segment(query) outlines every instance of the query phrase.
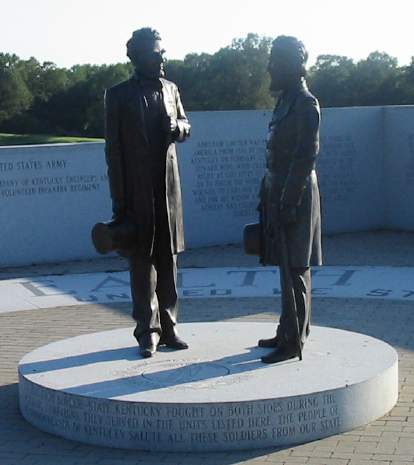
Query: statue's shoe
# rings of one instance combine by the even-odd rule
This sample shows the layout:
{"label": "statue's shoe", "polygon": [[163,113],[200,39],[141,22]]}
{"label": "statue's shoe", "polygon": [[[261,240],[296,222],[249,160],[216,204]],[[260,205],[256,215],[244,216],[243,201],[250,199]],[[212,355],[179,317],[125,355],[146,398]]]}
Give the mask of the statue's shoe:
{"label": "statue's shoe", "polygon": [[258,342],[258,346],[264,348],[275,348],[278,346],[279,342],[279,340],[277,336],[272,337],[274,338],[264,339],[260,339]]}
{"label": "statue's shoe", "polygon": [[169,348],[171,348],[177,350],[181,350],[188,349],[188,344],[184,341],[176,334],[173,334],[169,335],[161,335],[158,345],[164,345]]}
{"label": "statue's shoe", "polygon": [[261,361],[268,364],[277,363],[298,357],[299,357],[299,353],[296,348],[286,347],[281,347],[279,346],[269,354],[265,355],[266,356],[261,357]]}
{"label": "statue's shoe", "polygon": [[139,346],[139,350],[140,354],[143,358],[147,358],[151,357],[156,352],[159,339],[159,335],[154,332],[146,334],[140,335],[138,340]]}

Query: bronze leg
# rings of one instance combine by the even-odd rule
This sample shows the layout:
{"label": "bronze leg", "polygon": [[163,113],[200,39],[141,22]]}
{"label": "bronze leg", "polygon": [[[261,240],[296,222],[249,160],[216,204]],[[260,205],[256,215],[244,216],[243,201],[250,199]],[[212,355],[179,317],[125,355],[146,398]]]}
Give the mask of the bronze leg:
{"label": "bronze leg", "polygon": [[130,271],[131,290],[133,305],[133,311],[132,315],[137,323],[137,327],[134,335],[138,338],[143,335],[153,332],[161,333],[161,328],[159,314],[159,305],[156,293],[157,281],[157,272],[153,257],[138,257],[134,256],[129,259]]}
{"label": "bronze leg", "polygon": [[[302,346],[303,346],[310,330],[311,296],[311,275],[309,266],[301,268],[291,268],[290,270],[294,288],[295,300]],[[282,310],[277,331],[277,337],[281,345],[291,346],[295,346],[296,335],[295,330],[289,319],[289,312],[287,309],[288,302],[282,291]],[[282,268],[281,269],[280,279],[284,279]]]}

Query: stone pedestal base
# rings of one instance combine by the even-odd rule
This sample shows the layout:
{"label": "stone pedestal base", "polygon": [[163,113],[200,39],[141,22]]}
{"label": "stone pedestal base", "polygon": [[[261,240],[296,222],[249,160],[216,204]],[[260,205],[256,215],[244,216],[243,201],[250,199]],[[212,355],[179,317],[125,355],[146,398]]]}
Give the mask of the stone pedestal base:
{"label": "stone pedestal base", "polygon": [[28,421],[42,430],[67,438],[87,443],[114,447],[160,451],[213,451],[283,446],[306,442],[349,430],[374,420],[388,412],[396,404],[398,392],[398,361],[396,351],[386,343],[365,335],[329,328],[313,327],[300,363],[297,359],[274,365],[265,365],[260,362],[260,356],[269,352],[256,346],[258,338],[273,337],[275,328],[271,323],[181,323],[180,334],[190,345],[190,349],[176,352],[163,348],[151,359],[141,359],[130,328],[85,335],[49,344],[26,355],[19,364],[19,391],[21,412]]}

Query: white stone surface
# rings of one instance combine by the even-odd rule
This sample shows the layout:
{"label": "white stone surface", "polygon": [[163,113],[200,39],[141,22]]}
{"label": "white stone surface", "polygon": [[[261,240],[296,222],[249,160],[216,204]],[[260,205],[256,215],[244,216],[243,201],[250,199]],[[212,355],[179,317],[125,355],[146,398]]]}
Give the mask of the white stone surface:
{"label": "white stone surface", "polygon": [[0,253],[0,266],[17,265],[27,265],[36,263],[83,259],[97,256],[90,238],[90,230],[95,223],[110,217],[110,199],[102,143],[81,143],[48,145],[0,147],[0,222],[2,226],[2,241]]}
{"label": "white stone surface", "polygon": [[182,184],[184,215],[184,224],[187,243],[191,247],[207,246],[211,245],[242,242],[244,225],[258,220],[257,215],[258,193],[265,166],[265,147],[268,125],[271,118],[271,111],[219,111],[215,112],[196,112],[189,114],[192,127],[192,135],[185,143],[178,146],[181,155],[179,159]]}
{"label": "white stone surface", "polygon": [[305,347],[303,361],[293,360],[274,365],[263,365],[258,358],[268,350],[256,348],[257,339],[274,335],[274,326],[267,323],[233,323],[201,323],[180,325],[180,333],[190,344],[190,350],[176,352],[163,348],[152,359],[141,359],[130,328],[79,336],[44,346],[26,355],[19,364],[19,386],[20,406],[23,416],[34,425],[48,432],[83,442],[125,448],[177,451],[248,449],[292,444],[309,441],[352,429],[376,419],[390,410],[397,400],[398,391],[397,354],[388,344],[365,335],[330,328],[314,327]]}
{"label": "white stone surface", "polygon": [[[101,272],[95,273],[35,277],[0,280],[0,313],[31,309],[41,309],[72,305],[123,302],[131,302],[129,272]],[[312,268],[313,297],[388,299],[414,302],[414,267],[327,266]],[[279,271],[277,267],[225,267],[221,268],[179,268],[177,286],[179,297],[183,299],[202,298],[248,298],[280,296]]]}
{"label": "white stone surface", "polygon": [[[387,155],[384,142],[384,123],[383,114],[387,111],[387,107],[353,107],[349,108],[330,108],[322,110],[321,129],[321,149],[317,160],[318,176],[320,185],[322,213],[322,221],[323,231],[328,234],[379,229],[386,227],[386,203],[387,191],[384,187],[384,165]],[[398,160],[393,159],[393,163],[399,163]]]}

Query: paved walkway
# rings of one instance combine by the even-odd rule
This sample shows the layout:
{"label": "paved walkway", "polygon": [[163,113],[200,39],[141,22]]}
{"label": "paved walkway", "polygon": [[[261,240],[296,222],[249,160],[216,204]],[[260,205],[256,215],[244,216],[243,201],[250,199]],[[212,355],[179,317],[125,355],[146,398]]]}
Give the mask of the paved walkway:
{"label": "paved walkway", "polygon": [[[84,445],[58,438],[37,430],[22,419],[18,410],[16,365],[25,353],[49,342],[85,333],[130,326],[130,303],[93,304],[3,313],[0,318],[0,465],[107,465],[160,464],[176,465],[183,464],[210,465],[263,464],[356,465],[414,465],[414,303],[396,300],[338,299],[315,297],[313,308],[313,322],[318,325],[335,327],[365,333],[387,341],[398,350],[400,361],[400,396],[397,406],[386,416],[366,426],[350,432],[299,446],[284,449],[202,454],[152,453],[111,449]],[[414,266],[414,234],[378,233],[335,236],[325,240],[326,263],[332,265]],[[274,325],[281,305],[279,298],[232,298],[188,299],[181,302],[180,321],[267,321]],[[257,266],[257,260],[242,254],[239,247],[229,247],[189,251],[181,259],[181,267]],[[0,274],[1,279],[16,277],[94,271],[125,270],[125,263],[117,258],[98,261],[3,270]]]}

